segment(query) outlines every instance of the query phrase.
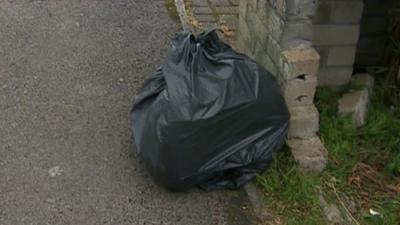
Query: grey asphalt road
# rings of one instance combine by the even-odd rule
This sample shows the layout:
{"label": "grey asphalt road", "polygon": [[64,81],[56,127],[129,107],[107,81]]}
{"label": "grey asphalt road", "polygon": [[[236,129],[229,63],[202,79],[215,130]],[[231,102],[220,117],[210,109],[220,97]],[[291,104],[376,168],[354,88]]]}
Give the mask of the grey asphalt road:
{"label": "grey asphalt road", "polygon": [[170,39],[178,29],[178,25],[169,19],[162,0],[120,0],[110,1],[88,0],[1,0],[0,5],[0,225],[22,225],[69,224],[73,225],[110,224],[167,224],[178,225],[249,224],[248,217],[231,206],[244,207],[239,192],[217,192],[207,193],[197,190],[186,193],[169,193],[155,184],[134,152],[129,125],[129,113],[134,94],[144,80],[163,61]]}

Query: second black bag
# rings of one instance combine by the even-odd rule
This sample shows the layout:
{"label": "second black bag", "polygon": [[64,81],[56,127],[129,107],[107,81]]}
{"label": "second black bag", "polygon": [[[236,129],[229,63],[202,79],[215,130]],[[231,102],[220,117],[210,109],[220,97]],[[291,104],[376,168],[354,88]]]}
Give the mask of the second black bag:
{"label": "second black bag", "polygon": [[274,154],[283,147],[288,130],[289,114],[279,86],[272,75],[250,58],[233,50],[219,39],[215,31],[195,36],[191,34],[181,34],[174,39],[171,49],[162,67],[146,81],[142,89],[137,93],[131,115],[133,133],[138,153],[151,173],[159,183],[171,190],[180,191],[197,186],[210,190],[240,187],[268,167]]}

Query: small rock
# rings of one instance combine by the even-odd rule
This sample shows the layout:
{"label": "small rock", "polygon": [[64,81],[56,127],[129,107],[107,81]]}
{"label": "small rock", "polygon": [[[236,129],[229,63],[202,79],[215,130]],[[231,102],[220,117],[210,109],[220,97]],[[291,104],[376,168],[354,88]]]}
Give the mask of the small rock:
{"label": "small rock", "polygon": [[326,166],[328,158],[328,153],[326,149],[318,137],[315,136],[310,138],[304,139],[290,139],[286,142],[291,149],[291,151],[295,160],[299,165],[300,169],[305,172],[316,173],[321,173]]}
{"label": "small rock", "polygon": [[119,81],[122,82],[125,80],[123,78],[119,78]]}
{"label": "small rock", "polygon": [[2,85],[1,89],[6,89],[7,87],[7,85]]}
{"label": "small rock", "polygon": [[49,175],[52,177],[60,176],[61,175],[63,171],[61,167],[60,166],[56,166],[51,168],[48,170]]}
{"label": "small rock", "polygon": [[363,126],[366,122],[367,112],[368,112],[369,100],[369,94],[367,90],[364,89],[360,90],[354,91],[344,94],[341,99],[339,99],[338,111],[339,115],[350,115],[352,116],[353,124],[357,127]]}
{"label": "small rock", "polygon": [[320,194],[319,199],[320,205],[323,210],[324,214],[324,215],[329,224],[343,224],[344,222],[344,220],[340,211],[337,205],[335,204],[328,204],[322,194]]}

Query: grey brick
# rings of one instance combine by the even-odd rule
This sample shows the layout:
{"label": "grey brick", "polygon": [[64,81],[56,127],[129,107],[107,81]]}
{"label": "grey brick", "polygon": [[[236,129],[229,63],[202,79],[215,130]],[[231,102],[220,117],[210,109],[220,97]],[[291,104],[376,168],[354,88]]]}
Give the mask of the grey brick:
{"label": "grey brick", "polygon": [[358,42],[359,34],[359,25],[335,25],[329,24],[331,25],[313,25],[313,43],[315,46],[332,45],[336,45],[355,44]]}
{"label": "grey brick", "polygon": [[317,84],[317,77],[310,75],[299,75],[299,76],[288,81],[284,84],[283,89],[284,97],[288,106],[290,107],[295,106],[299,106],[312,105],[313,103],[316,88]]}
{"label": "grey brick", "polygon": [[287,143],[291,150],[293,156],[299,167],[301,171],[308,173],[314,174],[318,174],[322,172],[325,168],[328,162],[328,152],[322,143],[318,136],[315,135],[311,137],[306,139],[291,139],[287,141]]}
{"label": "grey brick", "polygon": [[299,20],[301,21],[293,22],[287,22],[285,23],[285,27],[282,35],[281,42],[282,48],[285,49],[293,48],[301,46],[302,47],[311,47],[311,43],[313,35],[313,27],[311,21],[307,20]]}
{"label": "grey brick", "polygon": [[319,114],[317,110],[314,105],[306,105],[308,106],[293,107],[289,107],[289,111],[291,115],[289,126],[289,130],[288,135],[289,138],[304,138],[311,137],[315,135],[319,128]]}
{"label": "grey brick", "polygon": [[324,65],[331,66],[351,66],[354,64],[355,58],[356,46],[332,46],[334,47],[329,47],[326,57],[326,62],[323,62]]}
{"label": "grey brick", "polygon": [[286,19],[290,21],[298,20],[303,19],[308,19],[313,16],[315,15],[317,7],[317,1],[313,0],[289,0],[291,1],[286,1]]}
{"label": "grey brick", "polygon": [[319,65],[320,56],[319,55],[314,48],[308,48],[306,49],[298,49],[286,50],[282,52],[283,58],[283,70],[284,80],[287,81],[295,78],[301,75],[307,75],[316,76],[318,71]]}
{"label": "grey brick", "polygon": [[313,19],[313,24],[358,24],[361,20],[363,9],[363,0],[351,1],[335,1],[329,0],[331,1],[321,1],[317,8],[315,17]]}
{"label": "grey brick", "polygon": [[321,86],[326,86],[334,88],[342,88],[348,84],[351,78],[353,71],[353,67],[351,66],[347,66],[349,67],[323,67],[319,69],[318,74],[318,85]]}

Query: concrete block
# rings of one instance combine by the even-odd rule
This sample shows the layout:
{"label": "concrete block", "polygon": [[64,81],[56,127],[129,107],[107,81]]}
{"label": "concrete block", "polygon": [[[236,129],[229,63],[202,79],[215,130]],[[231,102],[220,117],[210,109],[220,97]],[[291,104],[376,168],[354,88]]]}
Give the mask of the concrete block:
{"label": "concrete block", "polygon": [[296,48],[297,47],[307,48],[311,47],[312,43],[313,32],[313,28],[312,24],[310,20],[298,20],[300,21],[292,22],[290,21],[285,23],[284,28],[283,34],[281,36],[280,42],[282,46],[282,49]]}
{"label": "concrete block", "polygon": [[327,49],[326,53],[326,57],[321,57],[324,58],[321,63],[321,64],[329,66],[351,66],[353,65],[355,60],[356,46],[332,46]]}
{"label": "concrete block", "polygon": [[319,114],[317,110],[314,105],[306,105],[308,106],[289,107],[289,111],[291,115],[288,136],[290,138],[306,138],[314,136],[319,129]]}
{"label": "concrete block", "polygon": [[362,0],[352,1],[335,1],[329,0],[331,1],[320,1],[316,11],[315,17],[313,19],[313,24],[358,24],[360,21],[362,16],[364,4]]}
{"label": "concrete block", "polygon": [[296,0],[292,0],[290,1],[286,1],[285,16],[288,21],[292,21],[296,20],[307,19],[314,16],[316,12],[317,6],[317,2],[319,1],[311,0],[302,0],[300,1]]}
{"label": "concrete block", "polygon": [[323,171],[327,164],[328,160],[328,152],[320,140],[318,136],[314,136],[307,139],[290,139],[286,142],[291,149],[292,154],[295,160],[298,164],[300,169],[305,172],[310,173],[317,174]]}
{"label": "concrete block", "polygon": [[288,81],[284,84],[283,89],[284,97],[288,106],[290,107],[310,105],[313,104],[314,97],[317,84],[317,77],[309,75],[299,75],[299,76]]}
{"label": "concrete block", "polygon": [[283,58],[283,71],[285,80],[290,80],[295,78],[301,75],[307,75],[314,76],[318,73],[319,63],[320,57],[317,51],[313,48],[307,48],[305,49],[296,49],[286,50],[282,52]]}
{"label": "concrete block", "polygon": [[362,126],[366,123],[366,119],[368,110],[369,100],[369,94],[367,89],[361,89],[363,90],[358,90],[347,93],[343,95],[341,99],[339,99],[338,111],[339,115],[351,115],[353,123],[356,127],[358,127]]}
{"label": "concrete block", "polygon": [[349,82],[351,78],[353,71],[353,67],[351,66],[347,66],[349,67],[322,67],[319,69],[317,77],[318,77],[318,86],[326,86],[334,88],[341,88],[347,85]]}
{"label": "concrete block", "polygon": [[313,43],[315,46],[334,45],[344,45],[357,44],[359,36],[359,25],[336,25],[331,24],[327,25],[313,25]]}
{"label": "concrete block", "polygon": [[359,87],[367,89],[370,95],[372,94],[374,83],[374,77],[371,75],[367,73],[359,73],[354,75],[353,75],[351,79],[351,84],[357,87]]}

